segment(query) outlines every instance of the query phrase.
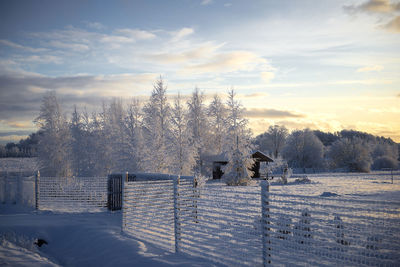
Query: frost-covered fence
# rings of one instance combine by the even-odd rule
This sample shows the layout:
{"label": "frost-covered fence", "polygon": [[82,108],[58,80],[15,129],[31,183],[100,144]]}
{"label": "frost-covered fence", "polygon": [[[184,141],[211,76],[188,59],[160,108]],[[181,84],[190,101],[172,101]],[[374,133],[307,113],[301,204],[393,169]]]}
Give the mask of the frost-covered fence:
{"label": "frost-covered fence", "polygon": [[225,187],[206,186],[192,190],[193,188],[179,191],[179,201],[180,205],[179,216],[180,232],[181,238],[179,244],[180,250],[194,256],[204,257],[229,266],[262,266],[262,253],[261,216],[260,187]]}
{"label": "frost-covered fence", "polygon": [[274,265],[297,265],[320,266],[398,266],[400,259],[400,221],[399,202],[382,201],[334,196],[323,197],[319,196],[305,196],[264,192],[264,202],[268,202],[267,208],[264,212],[263,220],[267,235],[268,260]]}
{"label": "frost-covered fence", "polygon": [[194,188],[195,183],[189,179],[180,179],[170,176],[170,180],[124,182],[122,231],[138,238],[157,245],[171,251],[183,252],[195,256],[204,257],[229,266],[260,266],[270,264],[288,266],[330,266],[334,264],[341,266],[396,266],[400,260],[400,202],[382,201],[336,196],[305,196],[268,192],[269,187],[266,182],[262,187],[232,187],[209,185]]}
{"label": "frost-covered fence", "polygon": [[34,189],[35,179],[30,172],[26,177],[24,174],[16,173],[12,174],[8,173],[9,174],[0,177],[0,203],[7,204],[17,204],[21,205],[34,207],[35,197],[35,193]]}
{"label": "frost-covered fence", "polygon": [[101,211],[106,209],[107,205],[107,177],[38,177],[37,182],[37,208],[43,210],[72,211],[70,212],[85,211]]}
{"label": "frost-covered fence", "polygon": [[[123,213],[122,228],[123,232],[157,245],[171,251],[176,251],[175,238],[179,234],[178,219],[175,215],[174,210],[174,195],[177,197],[180,191],[186,187],[191,189],[193,184],[192,180],[180,179],[176,176],[171,176],[166,180],[136,181],[124,182],[123,209]],[[174,192],[174,182],[180,184],[175,187],[175,195]],[[175,200],[175,205],[179,205]]]}
{"label": "frost-covered fence", "polygon": [[193,179],[180,179],[171,175],[169,180],[124,182],[123,211],[122,231],[126,233],[171,251],[187,253],[191,255],[209,258],[220,263],[232,265],[246,265],[253,266],[262,264],[261,216],[260,193],[259,187],[254,187],[252,192],[243,187],[208,187],[198,188]]}

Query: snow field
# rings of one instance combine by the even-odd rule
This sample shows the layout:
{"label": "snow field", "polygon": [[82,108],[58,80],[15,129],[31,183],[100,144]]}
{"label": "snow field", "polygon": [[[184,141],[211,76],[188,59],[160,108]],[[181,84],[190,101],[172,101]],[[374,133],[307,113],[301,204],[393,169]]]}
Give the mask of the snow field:
{"label": "snow field", "polygon": [[[180,254],[171,253],[148,242],[142,242],[132,237],[121,233],[121,212],[69,213],[48,211],[18,210],[18,205],[0,205],[0,261],[2,265],[21,266],[32,266],[37,261],[29,261],[33,258],[19,258],[23,255],[32,254],[39,262],[34,266],[91,266],[95,267],[102,266],[139,266],[143,267],[164,266],[218,266],[207,260]],[[39,248],[33,244],[38,237],[47,240],[48,244]]]}

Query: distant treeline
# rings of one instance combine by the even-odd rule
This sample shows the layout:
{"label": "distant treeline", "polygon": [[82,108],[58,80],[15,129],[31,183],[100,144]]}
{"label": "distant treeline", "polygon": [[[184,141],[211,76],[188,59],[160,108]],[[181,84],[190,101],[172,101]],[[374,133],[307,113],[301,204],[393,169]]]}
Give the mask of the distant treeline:
{"label": "distant treeline", "polygon": [[353,130],[344,130],[333,133],[328,133],[317,130],[297,130],[290,133],[284,126],[275,126],[270,127],[265,133],[259,135],[255,138],[254,143],[260,150],[266,152],[274,158],[281,158],[288,163],[289,167],[296,168],[323,170],[337,170],[363,172],[369,172],[370,170],[395,169],[399,168],[400,145],[389,138],[375,136],[367,133]]}
{"label": "distant treeline", "polygon": [[10,142],[5,145],[0,145],[0,158],[11,157],[36,157],[37,155],[37,148],[39,139],[39,135],[41,135],[42,131],[38,131],[34,133],[31,133],[27,138],[23,139],[21,139],[18,143]]}
{"label": "distant treeline", "polygon": [[[285,126],[275,125],[253,139],[247,121],[244,117],[244,107],[236,100],[234,90],[229,91],[225,101],[216,94],[209,105],[204,105],[202,93],[196,88],[190,98],[186,101],[178,95],[171,104],[166,95],[166,88],[161,79],[156,82],[149,100],[132,99],[129,103],[123,103],[121,99],[114,99],[102,105],[101,111],[88,114],[85,109],[79,113],[76,107],[69,119],[61,110],[54,91],[43,97],[40,115],[34,120],[41,130],[16,143],[9,143],[0,147],[0,157],[38,157],[44,174],[56,176],[96,176],[118,171],[131,171],[190,174],[196,171],[206,175],[211,173],[206,162],[210,162],[213,156],[228,159],[227,173],[229,169],[247,171],[252,164],[251,151],[257,149],[293,168],[366,172],[388,168],[396,170],[399,166],[400,145],[389,138],[375,136],[364,132],[349,130],[331,133],[307,129],[289,132]],[[232,172],[232,176],[239,177]]]}
{"label": "distant treeline", "polygon": [[[380,137],[364,132],[352,130],[344,130],[332,133],[318,130],[307,130],[295,131],[290,134],[288,130],[283,126],[271,126],[265,133],[261,134],[254,138],[253,142],[257,148],[274,158],[281,157],[287,161],[291,167],[300,168],[330,169],[335,168],[342,168],[355,171],[367,171],[373,169],[391,168],[397,169],[400,159],[400,144],[396,143],[390,138]],[[16,143],[10,142],[3,146],[0,146],[0,157],[36,157],[39,138],[43,133],[39,130]],[[304,138],[309,139],[308,143],[308,147],[299,150],[299,144],[294,145],[295,139],[299,139],[301,134],[304,147]],[[320,142],[311,142],[314,135]],[[344,152],[351,158],[344,159]],[[312,155],[308,161],[307,155]],[[309,150],[306,154],[305,150]]]}

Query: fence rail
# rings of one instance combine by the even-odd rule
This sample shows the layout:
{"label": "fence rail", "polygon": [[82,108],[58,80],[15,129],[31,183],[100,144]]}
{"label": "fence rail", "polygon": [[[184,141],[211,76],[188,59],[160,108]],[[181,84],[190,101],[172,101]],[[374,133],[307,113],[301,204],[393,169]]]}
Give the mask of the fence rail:
{"label": "fence rail", "polygon": [[107,177],[36,177],[36,205],[38,209],[46,210],[69,211],[77,212],[78,211],[99,211],[104,210],[107,206],[107,197],[108,193],[107,188]]}
{"label": "fence rail", "polygon": [[376,201],[372,199],[361,199],[337,197],[314,197],[286,194],[270,193],[268,184],[258,187],[216,187],[212,185],[199,188],[194,186],[195,182],[171,177],[169,181],[127,182],[124,187],[123,218],[123,231],[172,251],[179,251],[195,256],[204,257],[229,266],[259,266],[271,264],[275,266],[307,266],[311,265],[320,266],[344,265],[349,266],[396,266],[400,261],[400,203],[392,201]]}
{"label": "fence rail", "polygon": [[301,261],[309,265],[328,266],[334,264],[344,266],[396,266],[400,261],[400,214],[399,209],[400,203],[394,202],[376,201],[368,199],[361,200],[349,198],[296,196],[297,195],[279,194],[266,192],[266,199],[268,199],[268,211],[264,213],[265,223],[268,228],[270,246],[271,250],[270,257],[271,263],[280,264],[299,265],[299,258],[306,259]]}

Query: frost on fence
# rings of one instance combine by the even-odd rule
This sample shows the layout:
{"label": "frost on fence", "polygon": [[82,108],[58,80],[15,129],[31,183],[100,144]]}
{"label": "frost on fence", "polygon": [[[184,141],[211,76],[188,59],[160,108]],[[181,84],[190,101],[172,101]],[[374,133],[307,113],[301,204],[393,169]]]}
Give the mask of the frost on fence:
{"label": "frost on fence", "polygon": [[174,217],[173,194],[173,180],[162,180],[160,181],[145,181],[125,182],[124,186],[123,207],[123,217],[122,228],[124,232],[137,238],[157,245],[167,250],[174,251],[175,242],[174,237]]}
{"label": "frost on fence", "polygon": [[180,216],[181,238],[180,247],[182,252],[185,252],[194,256],[204,257],[217,262],[231,266],[261,266],[262,262],[261,214],[261,210],[260,191],[259,187],[219,187],[208,186],[195,190],[188,188],[185,190],[180,190],[179,200],[181,204]]}
{"label": "frost on fence", "polygon": [[38,199],[39,209],[44,210],[52,210],[73,212],[90,211],[103,211],[107,206],[107,177],[74,177],[70,178],[60,177],[40,177],[38,189],[39,190]]}
{"label": "frost on fence", "polygon": [[18,204],[31,207],[34,207],[35,201],[34,196],[35,198],[34,186],[35,182],[35,178],[32,176],[17,176],[1,177],[0,175],[0,203],[5,204]]}
{"label": "frost on fence", "polygon": [[302,196],[283,194],[267,193],[269,201],[268,222],[272,264],[299,265],[305,265],[332,266],[333,264],[341,266],[396,266],[400,261],[400,216],[399,211],[400,203],[356,199],[352,198],[332,197],[328,198],[320,197]]}
{"label": "frost on fence", "polygon": [[230,266],[259,266],[270,263],[275,266],[395,266],[400,260],[400,203],[379,201],[355,198],[333,197],[318,197],[270,193],[265,190],[261,193],[260,187],[218,187],[211,185],[195,188],[192,180],[181,180],[174,190],[174,184],[172,180],[125,182],[123,212],[123,231],[138,238],[172,251],[177,251],[204,258]]}

